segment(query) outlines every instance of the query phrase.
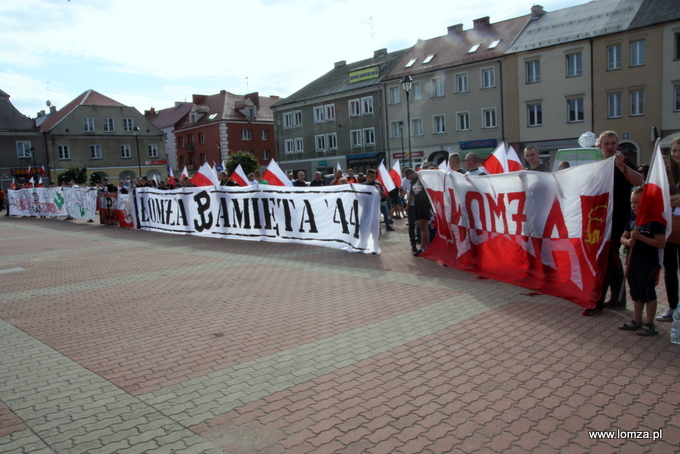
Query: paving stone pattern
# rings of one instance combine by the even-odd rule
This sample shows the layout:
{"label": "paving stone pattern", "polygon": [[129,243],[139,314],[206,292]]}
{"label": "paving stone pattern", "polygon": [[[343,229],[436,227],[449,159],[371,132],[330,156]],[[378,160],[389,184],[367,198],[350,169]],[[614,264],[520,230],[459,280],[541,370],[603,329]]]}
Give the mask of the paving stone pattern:
{"label": "paving stone pattern", "polygon": [[[668,342],[668,324],[659,324],[660,336],[645,338],[615,328],[632,317],[630,310],[608,311],[598,317],[581,317],[582,309],[572,303],[445,267],[410,255],[405,221],[396,221],[396,232],[382,233],[380,255],[356,254],[302,245],[213,239],[146,232],[58,219],[2,218],[0,226],[0,453],[477,453],[665,453],[680,452],[680,347]],[[661,431],[661,439],[591,439],[588,431]],[[666,309],[665,292],[659,285],[660,311]]]}

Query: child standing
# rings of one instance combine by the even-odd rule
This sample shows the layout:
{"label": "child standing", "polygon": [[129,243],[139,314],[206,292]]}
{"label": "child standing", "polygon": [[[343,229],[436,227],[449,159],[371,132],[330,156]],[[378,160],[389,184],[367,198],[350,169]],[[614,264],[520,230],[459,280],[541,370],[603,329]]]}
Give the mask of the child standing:
{"label": "child standing", "polygon": [[[660,269],[659,256],[659,249],[663,249],[666,243],[665,226],[659,222],[654,221],[635,227],[639,204],[642,197],[643,187],[638,187],[631,194],[631,208],[634,214],[628,223],[620,242],[631,249],[629,253],[631,254],[627,280],[630,288],[631,297],[634,301],[634,320],[619,327],[622,330],[634,330],[639,336],[649,336],[659,334],[654,324],[657,305],[656,287]],[[643,309],[646,305],[646,323],[642,322]]]}

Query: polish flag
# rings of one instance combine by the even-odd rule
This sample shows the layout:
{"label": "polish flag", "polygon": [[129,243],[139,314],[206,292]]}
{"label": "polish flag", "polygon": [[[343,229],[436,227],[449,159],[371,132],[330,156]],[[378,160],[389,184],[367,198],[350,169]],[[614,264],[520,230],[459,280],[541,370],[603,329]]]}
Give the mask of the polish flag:
{"label": "polish flag", "polygon": [[42,166],[41,167],[41,175],[44,176],[46,175],[45,169],[44,165]]}
{"label": "polish flag", "polygon": [[339,160],[336,165],[336,170],[342,170],[341,165],[340,167]]}
{"label": "polish flag", "polygon": [[274,159],[271,159],[262,177],[266,181],[271,185],[278,186],[293,186],[292,182],[281,169],[275,161]]}
{"label": "polish flag", "polygon": [[204,163],[195,175],[191,179],[191,183],[199,187],[219,185],[219,182],[215,174],[212,169],[208,163]]}
{"label": "polish flag", "polygon": [[401,183],[402,179],[401,174],[401,169],[399,160],[396,160],[396,161],[392,168],[389,172],[390,176],[394,182],[396,186],[397,187],[401,187]]}
{"label": "polish flag", "polygon": [[507,172],[512,172],[516,171],[525,170],[520,159],[516,152],[511,145],[508,149],[506,154],[507,158],[507,165],[508,167]]}
{"label": "polish flag", "polygon": [[448,159],[444,159],[438,166],[439,169],[446,171],[450,170],[448,163]]}
{"label": "polish flag", "polygon": [[16,186],[15,177],[14,179],[13,177],[12,182],[10,185],[10,189],[12,190],[16,190]]}
{"label": "polish flag", "polygon": [[380,164],[378,168],[378,172],[377,179],[384,187],[386,192],[388,193],[396,188],[389,171],[388,172],[384,164],[384,159]]}
{"label": "polish flag", "polygon": [[218,171],[217,172],[217,167],[215,161],[213,161],[212,169],[215,174],[217,175]]}
{"label": "polish flag", "polygon": [[42,176],[40,176],[37,183],[36,183],[35,187],[38,188],[42,187],[43,186],[42,181]]}
{"label": "polish flag", "polygon": [[27,182],[25,186],[27,188],[32,188],[34,183],[33,177],[31,175],[31,177]]}
{"label": "polish flag", "polygon": [[180,176],[180,180],[181,180],[185,177],[189,177],[188,171],[185,165]]}
{"label": "polish flag", "polygon": [[239,186],[249,186],[249,181],[240,164],[239,164],[229,177],[232,181],[236,182]]}
{"label": "polish flag", "polygon": [[168,171],[168,181],[170,185],[175,186],[176,184],[176,183],[172,168],[168,165],[167,169]]}
{"label": "polish flag", "polygon": [[638,210],[636,221],[636,225],[642,225],[653,221],[657,221],[666,226],[666,236],[670,235],[672,229],[669,187],[663,156],[660,149],[660,141],[657,139],[648,174],[647,179],[643,187],[643,191]]}
{"label": "polish flag", "polygon": [[504,142],[501,142],[494,151],[482,164],[488,174],[494,174],[507,173],[508,164],[507,161],[507,155],[505,146]]}

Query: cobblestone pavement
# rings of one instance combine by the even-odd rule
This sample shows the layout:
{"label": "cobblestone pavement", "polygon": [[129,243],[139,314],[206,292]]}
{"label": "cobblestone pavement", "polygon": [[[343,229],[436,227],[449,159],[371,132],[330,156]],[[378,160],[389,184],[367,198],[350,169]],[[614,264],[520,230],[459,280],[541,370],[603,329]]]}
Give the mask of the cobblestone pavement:
{"label": "cobblestone pavement", "polygon": [[[212,239],[145,232],[59,219],[0,217],[0,453],[464,453],[479,452],[540,453],[679,452],[680,444],[680,346],[669,344],[669,324],[659,324],[660,336],[645,338],[616,329],[631,318],[631,311],[608,311],[596,317],[583,317],[581,308],[569,302],[445,267],[410,255],[404,219],[396,222],[397,231],[382,234],[380,255],[364,255],[302,245]],[[588,431],[615,431],[611,439],[591,439]],[[660,310],[667,309],[663,286],[659,285]]]}

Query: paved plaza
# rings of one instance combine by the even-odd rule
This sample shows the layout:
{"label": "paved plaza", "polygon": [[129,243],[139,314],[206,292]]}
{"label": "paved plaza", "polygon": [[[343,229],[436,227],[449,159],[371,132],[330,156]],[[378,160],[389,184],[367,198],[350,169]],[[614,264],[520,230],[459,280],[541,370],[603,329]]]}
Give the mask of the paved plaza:
{"label": "paved plaza", "polygon": [[[646,338],[616,328],[632,318],[631,311],[606,311],[600,316],[582,317],[582,308],[570,302],[448,268],[410,255],[405,220],[396,221],[396,232],[382,233],[380,255],[357,254],[303,245],[214,239],[146,232],[60,219],[0,218],[0,454],[103,453],[588,453],[670,453],[680,451],[680,346],[669,343],[669,324],[658,323],[660,335]],[[658,287],[661,311],[667,308],[662,282]],[[609,431],[607,440],[591,437],[592,431]]]}

